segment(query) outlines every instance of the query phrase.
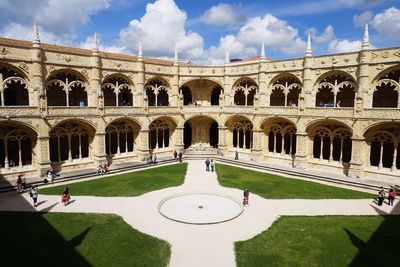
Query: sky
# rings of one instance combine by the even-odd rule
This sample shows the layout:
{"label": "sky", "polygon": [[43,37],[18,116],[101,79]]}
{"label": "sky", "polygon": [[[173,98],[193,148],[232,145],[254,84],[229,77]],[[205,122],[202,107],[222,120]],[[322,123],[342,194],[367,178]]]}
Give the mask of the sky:
{"label": "sky", "polygon": [[126,0],[0,0],[0,37],[32,40],[33,22],[38,21],[41,41],[47,43],[92,49],[94,31],[98,34],[100,50],[126,54],[137,54],[140,40],[143,44],[143,56],[167,59],[173,59],[175,49],[179,50],[179,61],[185,62],[190,61],[197,64],[218,65],[223,64],[227,51],[230,58],[244,58],[260,55],[261,44],[265,43],[266,57],[276,60],[303,57],[308,33],[311,35],[313,55],[320,55],[360,50],[365,24],[369,24],[371,48],[400,47],[400,0],[248,0],[244,1],[186,0],[158,0],[154,1]]}

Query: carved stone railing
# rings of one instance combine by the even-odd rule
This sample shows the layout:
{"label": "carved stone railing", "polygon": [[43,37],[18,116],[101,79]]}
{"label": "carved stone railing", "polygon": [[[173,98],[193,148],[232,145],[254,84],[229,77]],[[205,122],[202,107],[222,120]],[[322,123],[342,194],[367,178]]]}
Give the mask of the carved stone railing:
{"label": "carved stone railing", "polygon": [[4,118],[21,117],[34,117],[41,116],[39,112],[38,107],[30,106],[1,106],[0,109],[0,117]]}
{"label": "carved stone railing", "polygon": [[48,116],[53,117],[53,116],[58,117],[81,117],[96,116],[97,114],[97,108],[93,107],[48,107]]}

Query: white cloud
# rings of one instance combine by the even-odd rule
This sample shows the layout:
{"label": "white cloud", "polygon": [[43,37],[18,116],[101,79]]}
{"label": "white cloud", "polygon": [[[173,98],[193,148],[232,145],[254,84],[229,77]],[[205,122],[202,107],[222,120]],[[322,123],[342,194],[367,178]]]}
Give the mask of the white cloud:
{"label": "white cloud", "polygon": [[219,3],[218,5],[214,6],[209,9],[202,15],[201,20],[205,23],[211,25],[234,25],[241,24],[245,21],[245,17],[243,13],[243,8],[238,5],[231,5],[223,3]]}
{"label": "white cloud", "polygon": [[[62,43],[67,44],[71,43],[71,40],[75,38],[74,31],[78,25],[89,23],[90,17],[100,11],[108,8],[112,0],[70,0],[66,1],[54,0],[37,0],[33,1],[19,0],[2,0],[0,3],[0,23],[4,26],[0,31],[3,35],[20,39],[32,39],[33,20],[37,20],[41,29],[41,36],[43,36],[43,41]],[[15,34],[12,30],[16,30]]]}
{"label": "white cloud", "polygon": [[318,44],[327,43],[335,39],[335,34],[334,29],[332,25],[328,25],[325,29],[323,33],[320,35],[318,35],[318,30],[317,32],[316,28],[311,28],[306,32],[309,32],[313,41],[314,42]]}
{"label": "white cloud", "polygon": [[344,40],[336,40],[336,39],[332,41],[329,44],[328,48],[329,52],[334,53],[339,53],[350,52],[359,51],[361,48],[361,41],[358,40],[354,41],[350,41],[346,39]]}
{"label": "white cloud", "polygon": [[[124,51],[124,47],[115,46],[111,45],[107,45],[102,42],[102,39],[100,35],[98,33],[97,38],[99,50],[114,53],[121,53]],[[85,42],[80,43],[79,47],[86,49],[92,49],[94,46],[93,40],[93,36],[88,36],[85,41]]]}
{"label": "white cloud", "polygon": [[145,55],[159,57],[169,55],[172,57],[176,44],[182,58],[198,58],[203,52],[203,38],[198,34],[194,32],[187,32],[184,27],[187,20],[187,14],[179,8],[173,0],[159,0],[152,4],[147,4],[145,15],[139,20],[131,20],[128,26],[120,31],[119,38],[117,41],[118,46],[125,47],[127,52],[136,54],[139,42],[142,41],[143,49]]}
{"label": "white cloud", "polygon": [[353,18],[353,23],[355,27],[363,27],[372,20],[373,16],[373,12],[371,11],[366,11],[358,15],[354,15]]}
{"label": "white cloud", "polygon": [[399,39],[400,37],[400,10],[394,7],[390,7],[392,8],[387,9],[383,12],[378,14],[376,14],[371,23],[373,28],[378,32],[380,36],[384,38],[388,38]]}

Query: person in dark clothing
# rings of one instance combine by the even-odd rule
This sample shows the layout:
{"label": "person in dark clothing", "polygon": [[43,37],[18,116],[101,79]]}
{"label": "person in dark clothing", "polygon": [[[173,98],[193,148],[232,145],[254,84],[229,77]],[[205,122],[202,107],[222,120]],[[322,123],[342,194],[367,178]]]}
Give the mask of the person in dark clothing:
{"label": "person in dark clothing", "polygon": [[179,152],[179,162],[182,162],[182,152]]}
{"label": "person in dark clothing", "polygon": [[207,172],[211,170],[209,168],[210,164],[210,160],[207,158],[205,162],[206,168],[206,170]]}
{"label": "person in dark clothing", "polygon": [[381,187],[379,192],[378,193],[378,205],[381,206],[382,206],[383,203],[385,198],[385,192],[383,187]]}
{"label": "person in dark clothing", "polygon": [[178,158],[178,154],[176,150],[175,150],[173,154],[174,155],[174,159],[177,160],[178,160],[177,156]]}
{"label": "person in dark clothing", "polygon": [[235,150],[235,160],[238,160],[238,152],[239,151]]}
{"label": "person in dark clothing", "polygon": [[248,206],[249,204],[249,190],[246,188],[243,193],[243,204],[244,206]]}

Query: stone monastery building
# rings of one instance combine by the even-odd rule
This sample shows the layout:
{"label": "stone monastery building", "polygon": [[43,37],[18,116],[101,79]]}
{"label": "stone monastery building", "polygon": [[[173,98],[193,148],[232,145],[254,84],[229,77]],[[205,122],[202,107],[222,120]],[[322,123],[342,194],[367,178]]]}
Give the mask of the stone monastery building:
{"label": "stone monastery building", "polygon": [[309,36],[304,58],[274,61],[266,58],[263,46],[261,56],[238,62],[230,62],[227,55],[225,66],[201,66],[179,62],[177,51],[174,62],[143,57],[141,46],[137,56],[115,54],[99,51],[95,34],[92,50],[41,44],[36,24],[32,42],[0,38],[0,175],[10,180],[18,175],[37,176],[49,169],[64,170],[96,166],[102,164],[146,159],[150,153],[163,157],[172,157],[173,151],[206,151],[233,158],[236,150],[244,159],[297,168],[316,169],[345,174],[351,177],[372,177],[376,179],[400,180],[400,48],[370,49],[367,25],[360,51],[313,57]]}

